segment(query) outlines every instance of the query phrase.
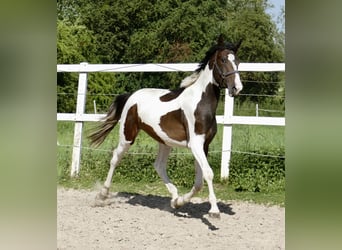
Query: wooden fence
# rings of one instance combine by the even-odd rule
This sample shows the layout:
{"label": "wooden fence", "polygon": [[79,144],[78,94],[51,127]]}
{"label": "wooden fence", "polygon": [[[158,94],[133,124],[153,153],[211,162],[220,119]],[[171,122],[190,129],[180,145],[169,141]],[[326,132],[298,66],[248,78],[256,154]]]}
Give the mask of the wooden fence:
{"label": "wooden fence", "polygon": [[[193,71],[198,67],[197,63],[160,64],[89,64],[84,62],[79,64],[57,65],[57,72],[79,72],[77,98],[76,113],[57,113],[57,120],[62,121],[75,121],[73,148],[71,168],[71,176],[78,175],[80,168],[82,137],[83,123],[86,121],[98,121],[107,114],[85,114],[85,108],[87,89],[87,74],[91,72],[162,72]],[[231,155],[232,139],[232,124],[259,125],[285,126],[285,117],[235,116],[233,115],[234,103],[234,98],[228,95],[228,91],[226,88],[225,93],[224,115],[216,115],[217,123],[224,125],[223,132],[221,166],[221,179],[229,178],[229,164]],[[285,63],[239,63],[239,71],[262,72],[285,72]]]}

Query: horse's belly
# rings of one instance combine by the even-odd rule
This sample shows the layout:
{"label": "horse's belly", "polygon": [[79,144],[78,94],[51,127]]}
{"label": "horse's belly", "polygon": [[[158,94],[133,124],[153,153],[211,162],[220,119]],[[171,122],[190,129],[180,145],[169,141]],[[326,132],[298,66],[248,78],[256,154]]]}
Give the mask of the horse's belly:
{"label": "horse's belly", "polygon": [[178,141],[167,139],[169,140],[165,140],[164,143],[165,144],[172,147],[188,147],[188,142],[186,141]]}
{"label": "horse's belly", "polygon": [[158,98],[166,92],[153,90],[145,93],[140,93],[144,98],[139,100],[137,103],[137,109],[140,122],[140,126],[145,132],[158,141],[165,144],[169,146],[186,147],[188,139],[187,136],[188,132],[186,127],[184,124],[184,116],[180,107],[177,102],[161,102]]}
{"label": "horse's belly", "polygon": [[156,140],[169,146],[175,147],[187,147],[188,141],[187,135],[188,133],[187,128],[184,122],[184,117],[183,112],[178,101],[176,100],[166,102],[162,102],[159,98],[169,92],[168,90],[158,89],[143,89],[136,92],[135,102],[137,105],[137,109],[140,122],[140,128]]}
{"label": "horse's belly", "polygon": [[182,124],[176,120],[170,120],[167,122],[163,122],[163,113],[155,111],[153,112],[138,112],[141,123],[141,128],[148,134],[156,140],[169,146],[176,147],[187,147],[188,141],[186,128]]}

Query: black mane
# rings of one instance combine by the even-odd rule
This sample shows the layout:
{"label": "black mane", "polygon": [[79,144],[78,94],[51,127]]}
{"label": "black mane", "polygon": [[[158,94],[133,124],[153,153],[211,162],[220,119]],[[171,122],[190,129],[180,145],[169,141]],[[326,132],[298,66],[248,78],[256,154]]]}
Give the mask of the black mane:
{"label": "black mane", "polygon": [[214,55],[216,51],[220,51],[226,49],[231,50],[235,52],[236,52],[236,46],[230,43],[224,43],[224,45],[219,45],[217,44],[211,47],[206,53],[205,57],[200,61],[199,66],[196,70],[196,72],[199,72],[204,69],[207,64],[212,56]]}

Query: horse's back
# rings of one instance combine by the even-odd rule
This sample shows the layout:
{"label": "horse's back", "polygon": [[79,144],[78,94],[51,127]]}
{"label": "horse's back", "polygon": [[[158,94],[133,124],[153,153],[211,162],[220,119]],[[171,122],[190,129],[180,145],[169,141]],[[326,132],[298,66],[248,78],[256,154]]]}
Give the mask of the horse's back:
{"label": "horse's back", "polygon": [[166,89],[150,88],[143,88],[133,93],[131,97],[130,96],[129,105],[133,105],[137,104],[140,111],[156,112],[159,113],[158,110],[164,109],[168,110],[172,109],[173,104],[169,100],[168,102],[162,101],[163,97],[169,95],[173,92],[171,91]]}

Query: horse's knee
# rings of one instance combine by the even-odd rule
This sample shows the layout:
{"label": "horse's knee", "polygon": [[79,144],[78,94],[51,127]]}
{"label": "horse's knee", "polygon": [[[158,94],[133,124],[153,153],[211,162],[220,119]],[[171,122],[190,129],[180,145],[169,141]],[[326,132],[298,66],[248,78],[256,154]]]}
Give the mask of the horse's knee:
{"label": "horse's knee", "polygon": [[214,174],[211,168],[209,167],[203,170],[203,175],[204,179],[209,180],[213,180]]}

